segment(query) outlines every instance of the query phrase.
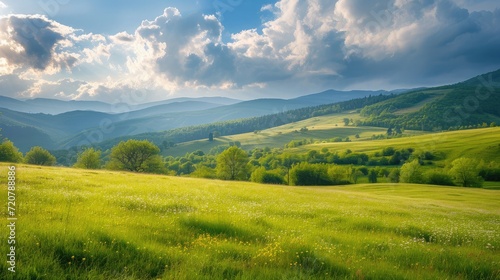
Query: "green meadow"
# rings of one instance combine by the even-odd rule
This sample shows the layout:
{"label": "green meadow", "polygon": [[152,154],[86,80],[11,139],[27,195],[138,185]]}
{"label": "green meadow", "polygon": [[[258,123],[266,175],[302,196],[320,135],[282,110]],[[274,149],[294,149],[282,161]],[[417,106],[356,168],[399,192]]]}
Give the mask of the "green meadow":
{"label": "green meadow", "polygon": [[[398,184],[375,184],[344,187],[298,187],[262,185],[244,182],[234,182],[63,168],[17,165],[17,258],[15,274],[8,271],[6,262],[0,262],[0,279],[500,279],[500,192],[495,190]],[[7,164],[0,164],[0,180],[4,225],[7,217]],[[3,254],[7,254],[8,227],[1,229]]]}
{"label": "green meadow", "polygon": [[486,162],[498,160],[500,157],[500,127],[494,127],[490,128],[486,128],[434,133],[423,135],[415,135],[408,137],[378,140],[331,143],[322,143],[307,145],[289,150],[296,153],[305,153],[311,150],[320,150],[327,147],[330,151],[344,151],[349,149],[355,152],[363,152],[372,155],[387,147],[393,147],[398,149],[405,148],[413,148],[417,151],[425,151],[442,153],[442,157],[449,161],[461,157],[467,157],[482,160]]}
{"label": "green meadow", "polygon": [[[369,140],[374,135],[386,134],[387,128],[362,126],[358,127],[352,125],[348,126],[344,126],[343,119],[346,118],[357,120],[361,118],[358,113],[351,113],[347,112],[340,114],[333,114],[324,116],[320,116],[260,131],[257,133],[252,132],[235,135],[225,136],[217,138],[212,142],[207,141],[207,139],[192,141],[177,144],[174,149],[170,149],[163,151],[164,155],[178,157],[197,150],[201,150],[207,153],[213,148],[219,145],[226,145],[231,142],[239,141],[245,150],[251,150],[255,148],[262,148],[266,147],[273,148],[282,148],[291,141],[295,140],[310,139],[320,142],[325,141],[339,137],[344,139],[348,136],[351,141],[356,141]],[[420,131],[406,131],[405,135],[419,135],[425,133]],[[307,128],[307,131],[301,131],[302,128]],[[359,134],[359,139],[354,137]]]}

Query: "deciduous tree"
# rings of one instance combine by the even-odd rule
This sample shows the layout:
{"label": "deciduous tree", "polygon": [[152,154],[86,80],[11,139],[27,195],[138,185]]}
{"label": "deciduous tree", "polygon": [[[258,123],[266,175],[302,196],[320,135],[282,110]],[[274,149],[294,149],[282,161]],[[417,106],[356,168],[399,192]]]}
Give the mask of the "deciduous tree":
{"label": "deciduous tree", "polygon": [[157,170],[153,171],[152,169],[157,169],[161,167],[161,160],[159,157],[160,149],[155,145],[149,141],[145,140],[140,141],[131,139],[125,142],[121,142],[112,149],[111,154],[111,162],[110,164],[113,169],[126,170],[136,172],[152,172],[157,173]]}
{"label": "deciduous tree", "polygon": [[226,180],[243,180],[247,179],[248,175],[247,166],[248,160],[248,156],[246,152],[240,148],[236,146],[231,146],[220,154],[217,158],[217,174],[219,178]]}
{"label": "deciduous tree", "polygon": [[101,152],[100,150],[96,150],[93,148],[89,148],[80,153],[79,153],[77,161],[74,167],[86,169],[97,169],[101,168]]}
{"label": "deciduous tree", "polygon": [[56,159],[51,153],[46,150],[42,148],[37,146],[38,147],[34,147],[26,154],[25,158],[25,162],[29,164],[39,165],[46,166],[50,166],[55,165],[56,161]]}
{"label": "deciduous tree", "polygon": [[453,177],[456,184],[463,187],[482,187],[482,179],[479,175],[479,163],[477,160],[466,158],[458,158],[452,162],[451,166],[450,173]]}
{"label": "deciduous tree", "polygon": [[21,162],[23,158],[23,156],[21,152],[19,152],[18,148],[14,146],[13,142],[7,140],[0,144],[0,162],[9,162],[14,163]]}
{"label": "deciduous tree", "polygon": [[405,183],[421,183],[423,182],[423,178],[420,164],[418,160],[413,160],[415,161],[408,162],[404,164],[401,168],[400,173],[400,182]]}

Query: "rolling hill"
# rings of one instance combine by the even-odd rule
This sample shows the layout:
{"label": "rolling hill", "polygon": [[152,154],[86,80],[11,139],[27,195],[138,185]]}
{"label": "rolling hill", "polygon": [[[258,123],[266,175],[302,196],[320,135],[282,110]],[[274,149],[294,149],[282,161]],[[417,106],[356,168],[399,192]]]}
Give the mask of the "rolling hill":
{"label": "rolling hill", "polygon": [[[361,107],[351,107],[347,110],[360,110],[360,117],[356,119],[356,126],[381,127],[398,127],[410,130],[437,131],[466,128],[480,124],[500,123],[500,86],[497,82],[500,78],[500,69],[453,85],[405,91],[395,96],[383,91],[361,91],[341,92],[332,90],[287,100],[283,99],[261,99],[239,102],[235,100],[221,98],[181,99],[144,104],[149,107],[119,114],[85,111],[74,111],[56,115],[30,114],[1,109],[0,128],[4,128],[5,136],[16,142],[22,143],[21,150],[25,151],[36,144],[51,149],[65,149],[82,144],[93,145],[106,140],[108,144],[132,137],[151,139],[158,144],[167,141],[182,142],[203,139],[216,127],[223,131],[223,136],[265,129],[295,121],[299,121],[312,117],[327,115],[339,110],[333,109],[336,105],[323,106],[323,104],[334,104],[357,96],[359,101],[368,96],[386,95],[390,97],[371,104],[361,104]],[[40,136],[41,142],[36,139],[22,139],[12,131],[31,131]],[[179,137],[178,129],[199,130],[198,134],[188,137]],[[302,116],[298,119],[290,116],[303,108],[311,108],[308,116]],[[263,122],[263,115],[268,119],[279,119],[279,122]],[[208,102],[211,100],[231,105],[224,105]],[[241,123],[234,122],[238,119],[243,119]],[[227,125],[230,129],[223,128],[226,121]],[[288,116],[284,122],[282,116]]]}
{"label": "rolling hill", "polygon": [[[54,108],[50,108],[50,100],[43,99],[22,101],[5,98],[8,102],[0,103],[0,128],[3,128],[5,136],[15,142],[23,143],[19,146],[22,151],[27,151],[31,146],[40,145],[49,149],[67,148],[82,143],[95,143],[118,137],[125,137],[145,133],[164,131],[189,126],[267,115],[324,103],[333,103],[351,97],[390,93],[382,91],[375,92],[365,91],[342,92],[334,91],[325,92],[288,100],[282,99],[261,99],[238,102],[238,100],[219,97],[191,98],[181,98],[125,107],[135,110],[114,114],[85,110],[71,111],[55,115],[42,113],[32,114],[20,112],[11,109],[28,110],[34,109],[35,104],[46,104],[46,111],[61,109],[64,104],[66,109],[75,104],[79,106],[88,106],[90,102],[78,102],[54,101]],[[11,132],[29,130],[41,137],[21,140],[19,135]],[[95,108],[103,107],[114,110],[122,108],[103,103]],[[37,141],[48,138],[52,141]],[[27,109],[28,105],[32,106]]]}
{"label": "rolling hill", "polygon": [[[500,69],[468,80],[462,83],[434,88],[428,88],[406,91],[397,95],[393,95],[371,104],[353,102],[351,106],[342,113],[343,117],[354,118],[356,125],[360,131],[346,136],[351,136],[368,132],[361,127],[367,127],[377,134],[390,127],[399,127],[406,130],[437,131],[468,128],[472,125],[489,125],[494,122],[500,123],[500,86],[492,81],[500,79]],[[253,121],[249,118],[240,122],[248,124],[247,129],[229,130],[229,133],[223,133],[224,137],[244,133],[249,133],[255,130],[265,130],[275,126],[279,126],[293,122],[325,116],[338,111],[339,105],[324,105],[310,108],[308,113],[299,118],[289,116],[304,114],[293,110],[285,112],[279,112],[268,116],[267,122],[258,118]],[[189,137],[177,130],[173,130],[157,133],[138,134],[133,138],[140,139],[150,139],[159,145],[164,141],[172,141],[179,143],[194,141],[190,143],[179,145],[181,151],[187,151],[187,147],[202,143],[210,131],[219,130],[224,127],[224,123],[216,125],[185,128],[184,131],[198,131]],[[319,134],[307,135],[293,134],[295,130],[301,130],[297,128],[292,131],[279,131],[282,133],[275,133],[276,141],[270,139],[266,136],[251,135],[251,143],[259,139],[262,143],[266,141],[272,147],[276,147],[295,137],[302,139],[310,136],[314,137]],[[336,137],[335,131],[330,132],[331,126],[316,137],[322,139]],[[453,125],[449,121],[460,117],[461,109],[470,110],[460,121],[462,126]],[[107,148],[126,138],[122,138],[108,140],[103,146]],[[322,100],[332,93],[328,91],[315,96]],[[473,111],[466,102],[476,102],[480,102]],[[218,143],[207,144],[203,143],[202,148],[207,149]],[[273,107],[274,100],[268,100],[264,106]],[[255,101],[249,101],[243,104],[256,106]],[[233,122],[228,122],[227,127],[235,126]],[[173,150],[166,153],[180,154]],[[349,104],[347,100],[338,104]],[[227,139],[238,139],[237,135]],[[290,104],[299,101],[295,98]],[[221,143],[230,142],[222,139]],[[485,85],[485,80],[491,81]],[[303,126],[308,126],[309,120]],[[319,122],[315,126],[322,126]],[[249,138],[243,135],[243,139]]]}
{"label": "rolling hill", "polygon": [[500,70],[487,73],[457,84],[421,90],[405,93],[391,100],[368,106],[360,112],[367,119],[361,124],[366,125],[390,127],[402,127],[408,129],[418,129],[430,131],[437,131],[449,129],[457,129],[484,123],[500,122]]}
{"label": "rolling hill", "polygon": [[20,100],[0,95],[0,108],[4,108],[13,111],[35,114],[39,113],[55,115],[73,111],[92,111],[106,113],[120,113],[141,110],[156,106],[177,103],[191,102],[200,104],[204,103],[220,105],[229,105],[241,102],[241,100],[221,97],[184,98],[174,98],[161,101],[134,105],[125,103],[113,104],[96,101],[86,101],[74,100],[66,101],[54,99],[40,98]]}
{"label": "rolling hill", "polygon": [[[499,269],[500,191],[404,184],[375,184],[346,187],[284,187],[248,183],[133,174],[121,172],[80,170],[74,169],[16,165],[18,187],[15,195],[22,206],[16,211],[21,226],[17,228],[16,275],[9,272],[5,261],[0,263],[0,279],[38,279],[42,278],[65,279],[69,275],[74,279],[445,279],[499,279]],[[7,174],[7,165],[0,163],[0,174]],[[1,227],[2,236],[9,236],[9,227]],[[0,184],[7,185],[7,176],[0,176]],[[7,188],[2,188],[0,195],[7,198]]]}

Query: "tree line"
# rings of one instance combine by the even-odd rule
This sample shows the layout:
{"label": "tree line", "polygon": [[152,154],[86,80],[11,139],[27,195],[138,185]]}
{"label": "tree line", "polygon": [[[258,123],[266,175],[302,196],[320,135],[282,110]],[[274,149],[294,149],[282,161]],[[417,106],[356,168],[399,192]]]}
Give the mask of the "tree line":
{"label": "tree line", "polygon": [[[416,151],[412,148],[397,149],[392,147],[387,147],[372,155],[354,152],[348,149],[342,152],[332,152],[327,148],[312,150],[302,154],[295,154],[287,152],[283,149],[257,148],[245,152],[238,143],[215,147],[207,154],[201,151],[195,151],[182,157],[162,157],[158,146],[147,140],[135,140],[121,141],[105,155],[99,150],[91,147],[78,152],[75,168],[121,170],[133,172],[162,174],[176,176],[186,176],[213,179],[250,181],[268,184],[283,184],[300,186],[317,185],[337,185],[356,184],[363,178],[370,183],[377,183],[381,177],[391,182],[460,186],[467,187],[481,187],[483,180],[500,181],[500,164],[495,162],[487,163],[468,158],[458,158],[444,168],[425,168],[432,165],[432,160],[442,159],[443,155],[437,152]],[[22,162],[30,164],[51,166],[57,162],[55,158],[49,151],[36,146],[23,156],[11,141],[6,140],[0,146],[0,162]]]}

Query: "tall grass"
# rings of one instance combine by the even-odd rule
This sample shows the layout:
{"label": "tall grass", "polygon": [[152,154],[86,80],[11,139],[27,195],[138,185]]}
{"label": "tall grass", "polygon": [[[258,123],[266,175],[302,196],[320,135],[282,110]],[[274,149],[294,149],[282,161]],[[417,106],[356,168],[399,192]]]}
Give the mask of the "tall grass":
{"label": "tall grass", "polygon": [[[270,186],[239,182],[229,182],[112,172],[18,165],[18,261],[16,274],[9,273],[6,262],[0,262],[0,279],[500,279],[500,192],[493,190],[452,188],[417,185],[399,185],[387,184],[329,188],[305,188]],[[6,185],[6,165],[0,165],[0,184]],[[7,228],[2,226],[1,235],[7,236]],[[7,193],[3,187],[0,195],[5,198]],[[8,250],[6,242],[0,247]]]}

